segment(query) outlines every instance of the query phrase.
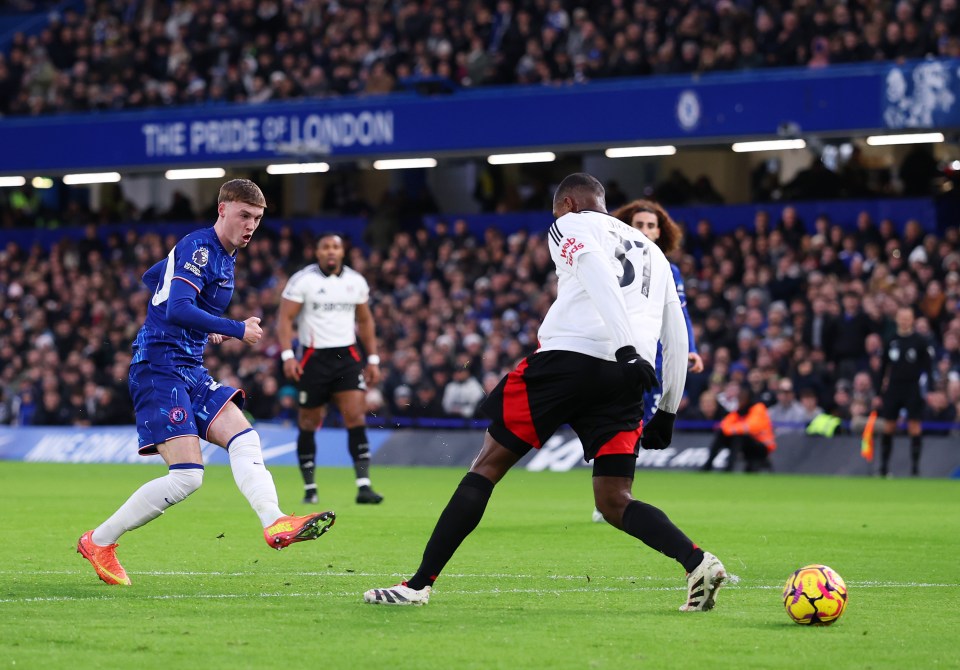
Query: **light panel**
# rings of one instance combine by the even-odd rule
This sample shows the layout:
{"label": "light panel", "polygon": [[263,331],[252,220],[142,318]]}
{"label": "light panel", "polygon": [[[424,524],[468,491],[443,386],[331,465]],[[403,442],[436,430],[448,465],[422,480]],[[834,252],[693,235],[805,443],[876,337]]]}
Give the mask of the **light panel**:
{"label": "light panel", "polygon": [[488,156],[488,163],[492,165],[521,164],[528,163],[551,162],[556,159],[556,155],[552,152],[530,152],[528,153],[500,154]]}
{"label": "light panel", "polygon": [[329,171],[329,163],[319,162],[313,163],[270,164],[266,168],[266,173],[274,175],[298,174],[315,173],[321,173]]}
{"label": "light panel", "polygon": [[166,179],[171,180],[201,179],[208,178],[223,178],[226,173],[224,168],[195,168],[193,169],[172,169],[165,172]]}
{"label": "light panel", "polygon": [[115,183],[121,181],[121,175],[116,172],[106,172],[104,173],[92,173],[70,174],[64,175],[62,180],[64,184],[69,185],[100,184],[98,183]]}
{"label": "light panel", "polygon": [[676,147],[672,145],[664,145],[662,146],[648,146],[626,147],[609,148],[605,150],[605,156],[609,158],[644,157],[659,156],[667,156],[676,154]]}
{"label": "light panel", "polygon": [[433,158],[407,158],[405,159],[387,159],[374,161],[373,164],[374,169],[381,170],[424,168],[434,168],[437,164],[437,160]]}
{"label": "light panel", "polygon": [[930,133],[896,134],[889,135],[867,136],[866,143],[871,146],[881,146],[911,144],[926,143],[937,143],[944,142],[945,138],[942,132],[932,132]]}
{"label": "light panel", "polygon": [[751,152],[802,149],[806,147],[806,142],[802,139],[783,139],[779,140],[771,140],[740,142],[734,143],[731,147],[733,151],[738,153]]}

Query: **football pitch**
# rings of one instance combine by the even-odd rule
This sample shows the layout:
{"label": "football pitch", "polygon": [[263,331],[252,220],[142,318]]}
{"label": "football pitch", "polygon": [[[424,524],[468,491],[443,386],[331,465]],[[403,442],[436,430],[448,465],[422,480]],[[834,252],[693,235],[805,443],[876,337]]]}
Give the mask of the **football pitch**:
{"label": "football pitch", "polygon": [[[381,507],[356,506],[350,470],[319,470],[321,508],[337,510],[337,525],[324,537],[277,552],[267,548],[256,520],[225,467],[209,467],[202,490],[163,517],[121,538],[119,556],[134,583],[132,587],[107,587],[75,551],[76,538],[108,515],[141,483],[164,472],[163,466],[0,463],[4,540],[0,548],[0,666],[20,668],[584,668],[958,668],[960,501],[957,481],[637,472],[636,496],[662,508],[697,542],[720,557],[740,582],[721,589],[715,611],[680,614],[686,583],[677,564],[605,525],[591,523],[590,471],[547,473],[511,472],[496,489],[483,521],[447,566],[427,607],[393,608],[363,604],[363,590],[395,584],[413,572],[434,522],[464,472],[460,469],[374,468],[374,484],[387,498]],[[848,610],[834,626],[810,629],[790,622],[781,604],[781,588],[792,571],[810,562],[830,565],[847,581]],[[299,472],[293,467],[274,467],[283,509],[301,514]]]}

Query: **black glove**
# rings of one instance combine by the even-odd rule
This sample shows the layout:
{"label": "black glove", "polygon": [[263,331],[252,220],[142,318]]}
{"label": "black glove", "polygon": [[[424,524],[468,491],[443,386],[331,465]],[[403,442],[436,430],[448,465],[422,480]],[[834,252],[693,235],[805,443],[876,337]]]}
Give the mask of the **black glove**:
{"label": "black glove", "polygon": [[641,444],[644,449],[657,450],[662,450],[669,446],[672,440],[672,437],[676,415],[657,410],[649,422],[645,426],[641,438]]}
{"label": "black glove", "polygon": [[629,384],[646,392],[658,386],[655,370],[650,363],[641,358],[634,347],[628,345],[617,350],[615,355],[623,370]]}

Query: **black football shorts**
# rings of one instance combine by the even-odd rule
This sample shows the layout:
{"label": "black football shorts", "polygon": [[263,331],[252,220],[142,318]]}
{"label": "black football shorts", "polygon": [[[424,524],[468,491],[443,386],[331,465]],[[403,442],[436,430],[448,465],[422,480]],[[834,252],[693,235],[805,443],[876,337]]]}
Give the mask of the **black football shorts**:
{"label": "black football shorts", "polygon": [[300,363],[304,371],[298,384],[298,402],[301,407],[312,408],[327,404],[334,393],[355,390],[365,391],[367,387],[363,375],[364,364],[359,349],[355,346],[319,349],[307,348]]}
{"label": "black football shorts", "polygon": [[620,364],[579,353],[564,351],[547,351],[532,354],[501,380],[481,405],[481,411],[492,420],[488,430],[493,438],[510,450],[522,455],[532,448],[539,449],[562,424],[569,424],[582,441],[585,461],[604,455],[637,455],[643,414],[642,394],[639,389],[628,387]]}

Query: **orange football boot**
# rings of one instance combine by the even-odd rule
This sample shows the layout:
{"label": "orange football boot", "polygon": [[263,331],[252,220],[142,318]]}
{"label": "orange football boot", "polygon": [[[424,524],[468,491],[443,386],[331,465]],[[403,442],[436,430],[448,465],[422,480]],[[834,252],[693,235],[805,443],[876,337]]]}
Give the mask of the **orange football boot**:
{"label": "orange football boot", "polygon": [[77,552],[89,561],[102,581],[111,585],[131,585],[131,581],[116,556],[117,544],[102,546],[95,544],[92,539],[93,529],[83,534],[80,538],[77,545]]}

